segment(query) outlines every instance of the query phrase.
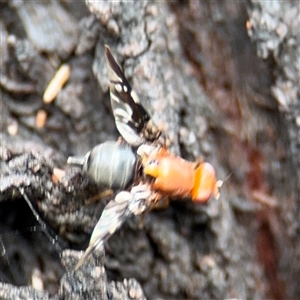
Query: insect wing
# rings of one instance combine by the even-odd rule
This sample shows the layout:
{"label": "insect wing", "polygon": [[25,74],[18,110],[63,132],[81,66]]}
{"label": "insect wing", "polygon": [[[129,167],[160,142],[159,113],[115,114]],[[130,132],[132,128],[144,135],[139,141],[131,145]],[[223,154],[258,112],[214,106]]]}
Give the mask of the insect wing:
{"label": "insect wing", "polygon": [[130,192],[122,192],[117,195],[115,199],[110,201],[106,206],[103,211],[101,216],[92,233],[89,245],[87,249],[84,254],[76,265],[75,269],[78,269],[90,256],[93,252],[101,247],[106,240],[108,240],[132,213],[129,209],[129,205],[132,200],[133,196]]}
{"label": "insect wing", "polygon": [[92,254],[96,250],[102,247],[104,242],[108,240],[121,226],[131,215],[139,215],[150,209],[152,203],[152,199],[151,197],[152,193],[150,188],[146,185],[139,185],[132,188],[131,192],[126,192],[124,191],[117,194],[114,200],[111,200],[106,206],[103,211],[101,216],[92,233],[89,245],[84,254],[80,259],[75,268],[76,271]]}
{"label": "insect wing", "polygon": [[114,58],[108,46],[106,46],[105,49],[106,57],[108,68],[108,74],[110,82],[110,91],[112,108],[118,130],[125,140],[130,144],[134,146],[140,145],[143,141],[143,130],[146,123],[150,120],[150,116],[139,102],[138,96],[131,87],[120,67]]}

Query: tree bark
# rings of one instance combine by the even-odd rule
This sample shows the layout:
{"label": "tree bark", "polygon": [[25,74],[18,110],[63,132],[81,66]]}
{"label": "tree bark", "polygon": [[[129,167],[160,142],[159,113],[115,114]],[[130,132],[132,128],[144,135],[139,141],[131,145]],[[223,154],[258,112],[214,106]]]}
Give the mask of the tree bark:
{"label": "tree bark", "polygon": [[[296,276],[300,272],[299,259],[299,162],[299,26],[297,2],[242,1],[238,2],[182,1],[159,2],[155,1],[91,1],[81,2],[52,1],[48,3],[33,1],[6,1],[1,4],[0,43],[2,58],[0,62],[1,109],[0,254],[0,299],[9,299],[173,299],[270,298],[279,299],[300,297]],[[86,201],[97,193],[97,186],[77,168],[65,166],[68,156],[84,154],[99,143],[118,138],[109,102],[108,80],[104,54],[104,44],[109,45],[133,87],[156,124],[169,135],[171,151],[189,160],[205,159],[216,168],[218,178],[224,180],[219,201],[211,199],[207,205],[200,206],[187,201],[172,201],[168,208],[147,213],[141,230],[139,218],[131,218],[107,243],[103,252],[97,254],[77,272],[73,269],[81,253],[78,249],[85,249],[91,232],[109,198],[91,204]],[[52,103],[43,103],[42,94],[62,62],[71,65],[71,77]],[[44,110],[48,116],[42,129],[35,124],[38,110]],[[57,167],[65,169],[65,176],[58,182],[53,176]]]}

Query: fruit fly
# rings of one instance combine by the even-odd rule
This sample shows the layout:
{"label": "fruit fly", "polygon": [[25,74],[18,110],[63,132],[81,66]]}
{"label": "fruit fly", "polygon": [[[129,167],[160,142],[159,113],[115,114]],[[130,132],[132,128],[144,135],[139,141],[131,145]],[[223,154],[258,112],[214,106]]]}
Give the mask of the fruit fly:
{"label": "fruit fly", "polygon": [[[110,86],[111,103],[116,125],[119,132],[128,145],[119,144],[114,151],[114,155],[106,149],[97,146],[82,159],[80,163],[85,171],[97,182],[102,182],[116,188],[125,188],[134,176],[128,171],[133,171],[135,165],[140,165],[142,170],[141,175],[136,177],[129,192],[123,191],[107,204],[92,234],[89,246],[75,268],[78,269],[82,264],[95,250],[100,248],[103,244],[122,224],[131,214],[138,215],[150,210],[161,198],[188,198],[197,203],[206,203],[213,193],[218,198],[218,190],[221,182],[216,180],[215,170],[210,164],[202,161],[190,162],[172,154],[166,149],[166,137],[153,122],[145,109],[140,103],[137,95],[132,89],[123,72],[111,53],[110,49],[106,45],[105,50]],[[127,164],[127,160],[132,160],[125,169],[126,179],[122,182],[121,177],[124,170],[121,166]],[[127,147],[124,155],[118,155]],[[112,142],[112,146],[119,142]],[[107,169],[107,173],[100,172]],[[117,156],[120,162],[116,161]]]}
{"label": "fruit fly", "polygon": [[124,139],[132,146],[139,146],[137,153],[140,157],[142,162],[144,174],[153,178],[151,185],[154,190],[170,197],[190,197],[193,201],[201,203],[207,202],[212,194],[218,196],[218,188],[221,184],[216,179],[214,168],[208,163],[199,161],[197,162],[189,162],[181,158],[170,153],[165,147],[166,139],[164,135],[153,122],[145,109],[140,103],[138,96],[131,87],[120,67],[114,58],[108,46],[106,46],[105,51],[108,69],[112,110],[114,115],[117,128]]}

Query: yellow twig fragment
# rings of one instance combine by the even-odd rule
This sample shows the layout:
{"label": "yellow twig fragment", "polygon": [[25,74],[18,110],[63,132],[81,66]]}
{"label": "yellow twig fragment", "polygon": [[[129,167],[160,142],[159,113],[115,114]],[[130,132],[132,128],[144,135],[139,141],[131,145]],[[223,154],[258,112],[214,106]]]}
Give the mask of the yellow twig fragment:
{"label": "yellow twig fragment", "polygon": [[59,92],[62,88],[63,86],[69,78],[71,69],[69,65],[65,64],[63,64],[58,70],[50,82],[45,91],[43,97],[43,102],[46,103],[51,103],[57,96]]}
{"label": "yellow twig fragment", "polygon": [[35,121],[36,127],[40,129],[44,127],[46,123],[47,118],[47,114],[45,110],[41,109],[37,111],[36,117]]}

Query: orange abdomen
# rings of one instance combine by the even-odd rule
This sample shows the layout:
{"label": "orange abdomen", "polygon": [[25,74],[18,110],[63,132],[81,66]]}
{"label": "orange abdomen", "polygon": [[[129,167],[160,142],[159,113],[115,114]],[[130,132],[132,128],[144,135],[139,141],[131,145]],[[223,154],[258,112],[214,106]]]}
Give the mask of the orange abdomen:
{"label": "orange abdomen", "polygon": [[216,191],[217,185],[215,171],[212,165],[208,163],[201,163],[198,167],[195,172],[195,180],[194,185],[191,196],[193,201],[196,202],[203,203],[207,202],[212,194]]}
{"label": "orange abdomen", "polygon": [[167,155],[169,156],[161,157],[157,160],[153,160],[146,164],[144,168],[144,173],[151,176],[155,178],[152,188],[156,190],[166,194],[171,197],[189,197],[193,188],[195,170],[194,169],[195,164],[184,160],[179,157],[171,155]]}

